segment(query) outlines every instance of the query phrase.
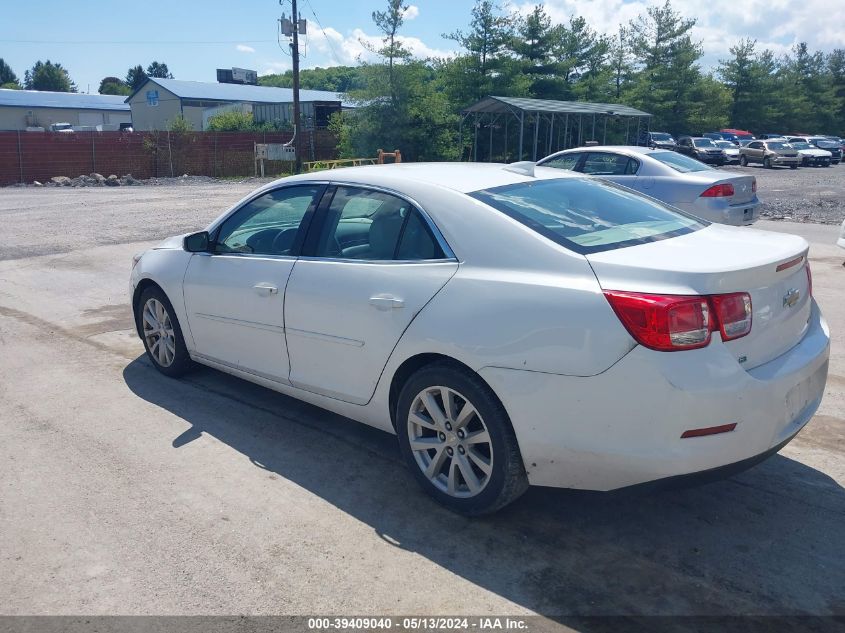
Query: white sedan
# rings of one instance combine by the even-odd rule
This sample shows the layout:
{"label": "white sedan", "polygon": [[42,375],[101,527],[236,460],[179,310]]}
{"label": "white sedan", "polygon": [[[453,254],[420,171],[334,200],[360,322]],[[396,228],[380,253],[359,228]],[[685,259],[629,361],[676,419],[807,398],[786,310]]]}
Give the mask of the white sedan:
{"label": "white sedan", "polygon": [[636,190],[709,221],[733,225],[750,225],[759,218],[760,202],[756,194],[756,178],[736,172],[716,169],[688,156],[669,150],[631,146],[597,146],[560,151],[540,160],[537,165],[574,171],[603,178]]}
{"label": "white sedan", "polygon": [[138,333],[155,368],[175,378],[199,362],[398,435],[401,452],[422,487],[448,507],[468,515],[494,511],[518,497],[529,484],[605,491],[689,475],[723,473],[748,466],[780,449],[802,429],[819,406],[827,375],[830,336],[812,295],[806,242],[800,237],[708,224],[613,183],[560,170],[536,168],[532,176],[495,164],[403,164],[338,170],[280,179],[244,198],[202,232],[173,238],[135,258],[131,276],[131,297]]}

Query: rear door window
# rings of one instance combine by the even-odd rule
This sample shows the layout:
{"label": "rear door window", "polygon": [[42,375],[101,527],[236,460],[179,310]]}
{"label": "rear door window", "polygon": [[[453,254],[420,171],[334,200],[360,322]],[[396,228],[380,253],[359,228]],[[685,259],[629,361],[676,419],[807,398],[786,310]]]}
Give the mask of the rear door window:
{"label": "rear door window", "polygon": [[593,175],[617,176],[626,175],[632,175],[636,173],[638,166],[638,162],[634,159],[622,155],[604,152],[593,152],[588,154],[581,171],[586,174]]}
{"label": "rear door window", "polygon": [[601,179],[568,178],[525,182],[478,191],[470,195],[525,225],[549,239],[579,253],[586,254],[664,239],[686,234],[703,228],[707,223],[673,209],[657,201]]}
{"label": "rear door window", "polygon": [[547,161],[539,163],[541,166],[550,167],[567,170],[574,170],[583,156],[583,153],[578,152],[561,155],[550,159]]}

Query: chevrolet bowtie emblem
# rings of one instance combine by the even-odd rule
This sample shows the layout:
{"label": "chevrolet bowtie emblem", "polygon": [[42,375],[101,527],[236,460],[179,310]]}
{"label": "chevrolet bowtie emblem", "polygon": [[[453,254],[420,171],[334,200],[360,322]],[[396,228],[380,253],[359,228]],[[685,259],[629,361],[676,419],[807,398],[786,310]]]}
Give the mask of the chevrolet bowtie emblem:
{"label": "chevrolet bowtie emblem", "polygon": [[800,295],[800,291],[796,289],[792,288],[787,291],[783,298],[783,307],[792,307],[799,301]]}

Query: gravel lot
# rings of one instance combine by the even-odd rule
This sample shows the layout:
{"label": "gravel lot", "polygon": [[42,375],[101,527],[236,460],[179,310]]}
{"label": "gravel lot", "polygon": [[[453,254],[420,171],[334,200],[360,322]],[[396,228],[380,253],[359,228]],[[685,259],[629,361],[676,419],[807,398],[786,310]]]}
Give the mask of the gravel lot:
{"label": "gravel lot", "polygon": [[[694,489],[631,497],[535,489],[500,514],[475,521],[455,516],[427,499],[399,460],[393,437],[212,370],[201,369],[180,381],[167,380],[150,366],[134,333],[126,298],[130,256],[165,236],[199,228],[252,189],[256,182],[109,188],[8,188],[0,191],[4,238],[0,244],[0,582],[0,614],[544,614],[564,617],[609,614],[845,614],[845,351],[844,252],[834,246],[837,229],[828,225],[760,221],[758,228],[802,233],[810,242],[816,295],[833,331],[831,374],[824,402],[811,425],[777,456],[732,479]],[[791,172],[754,170],[765,198],[790,179],[831,178],[845,168]]]}
{"label": "gravel lot", "polygon": [[829,224],[840,224],[845,218],[845,164],[823,168],[806,167],[795,170],[784,168],[765,169],[761,166],[751,164],[747,167],[731,166],[722,169],[753,175],[758,179],[758,196],[762,202],[762,216],[775,220]]}

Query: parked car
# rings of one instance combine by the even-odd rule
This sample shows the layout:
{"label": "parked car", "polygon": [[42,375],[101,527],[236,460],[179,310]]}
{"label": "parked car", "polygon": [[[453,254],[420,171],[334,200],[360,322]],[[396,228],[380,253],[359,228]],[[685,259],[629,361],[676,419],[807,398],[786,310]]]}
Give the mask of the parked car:
{"label": "parked car", "polygon": [[701,135],[704,138],[708,138],[714,141],[719,141],[726,140],[730,142],[733,146],[738,146],[738,142],[734,134],[724,134],[720,132],[708,132]]}
{"label": "parked car", "polygon": [[639,144],[644,146],[657,148],[674,150],[676,147],[676,141],[671,134],[664,132],[655,132],[645,131],[641,135]]}
{"label": "parked car", "polygon": [[795,139],[785,139],[793,149],[797,150],[800,160],[801,166],[820,166],[827,167],[831,166],[832,154],[830,151],[821,149],[797,138]]}
{"label": "parked car", "polygon": [[548,156],[537,163],[538,167],[552,167],[600,177],[646,194],[708,221],[736,225],[749,225],[758,219],[760,202],[756,195],[756,179],[750,176],[714,170],[710,166],[678,153],[665,150],[650,150],[640,147],[607,146],[598,148],[564,150]]}
{"label": "parked car", "polygon": [[166,376],[180,377],[198,362],[398,435],[399,449],[412,474],[430,495],[454,510],[471,515],[494,511],[518,497],[530,484],[598,490],[610,490],[673,477],[691,478],[745,468],[780,450],[810,421],[824,393],[829,357],[829,332],[810,291],[806,241],[799,237],[710,224],[611,182],[541,167],[531,176],[499,164],[403,164],[319,172],[280,179],[250,194],[201,232],[171,238],[133,259],[131,298],[138,333],[153,367]]}
{"label": "parked car", "polygon": [[798,152],[787,143],[781,141],[765,140],[754,140],[741,148],[740,163],[743,167],[753,163],[760,163],[766,168],[772,168],[776,166],[787,166],[793,169],[797,169],[800,161]]}
{"label": "parked car", "polygon": [[843,221],[840,231],[840,236],[838,240],[837,241],[837,245],[842,248],[845,249],[845,221]]}
{"label": "parked car", "polygon": [[757,138],[750,132],[745,130],[733,129],[723,129],[719,131],[725,134],[729,134],[734,136],[736,140],[754,140]]}
{"label": "parked car", "polygon": [[837,165],[842,159],[842,151],[840,144],[825,137],[819,136],[811,136],[796,135],[789,137],[789,142],[798,141],[804,141],[815,147],[831,152],[831,164]]}
{"label": "parked car", "polygon": [[681,136],[678,140],[677,151],[702,162],[719,166],[723,165],[728,161],[724,151],[720,148],[709,138],[699,137]]}
{"label": "parked car", "polygon": [[[760,134],[760,139],[766,140],[770,140],[781,139],[786,137],[786,135],[779,133],[766,133],[761,135]],[[749,139],[752,140],[754,139]]]}
{"label": "parked car", "polygon": [[66,122],[55,123],[50,125],[50,131],[54,132],[67,133],[74,133],[73,127],[70,123]]}
{"label": "parked car", "polygon": [[724,151],[726,158],[726,164],[735,163],[739,163],[740,157],[740,147],[732,142],[725,140],[713,140],[714,145]]}

